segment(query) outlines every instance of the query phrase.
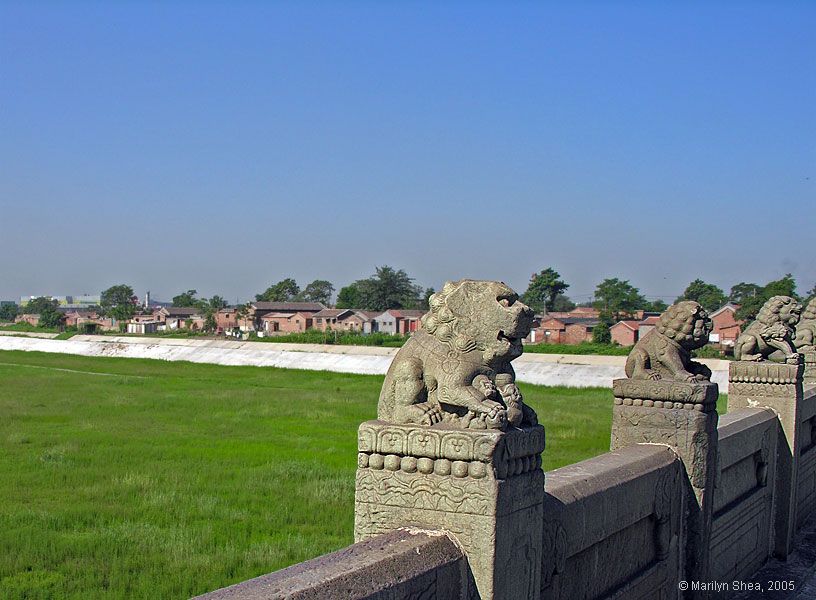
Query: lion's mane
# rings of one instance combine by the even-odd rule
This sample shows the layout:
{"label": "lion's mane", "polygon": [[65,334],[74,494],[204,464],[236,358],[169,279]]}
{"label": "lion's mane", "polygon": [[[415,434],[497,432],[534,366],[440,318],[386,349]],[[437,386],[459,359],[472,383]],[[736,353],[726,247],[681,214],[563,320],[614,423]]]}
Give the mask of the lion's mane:
{"label": "lion's mane", "polygon": [[707,319],[708,315],[699,303],[686,299],[671,306],[662,314],[656,327],[658,333],[676,342],[684,347],[691,348],[695,347],[694,334],[694,322],[699,318]]}
{"label": "lion's mane", "polygon": [[758,313],[755,321],[767,327],[781,323],[787,328],[792,330],[792,326],[788,322],[783,322],[781,314],[785,307],[790,307],[790,312],[799,313],[801,310],[801,305],[794,299],[788,296],[774,296],[767,300]]}
{"label": "lion's mane", "polygon": [[447,282],[441,291],[433,294],[429,299],[429,311],[421,319],[423,329],[440,341],[461,352],[467,352],[479,348],[476,340],[464,330],[463,321],[471,321],[468,315],[457,314],[454,307],[449,306],[448,297],[466,282],[461,282]]}

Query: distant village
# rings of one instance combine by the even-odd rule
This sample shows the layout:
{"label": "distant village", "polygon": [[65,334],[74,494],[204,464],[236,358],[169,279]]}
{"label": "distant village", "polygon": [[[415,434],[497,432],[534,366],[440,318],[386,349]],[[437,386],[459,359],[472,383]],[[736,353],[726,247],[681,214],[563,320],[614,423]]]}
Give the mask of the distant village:
{"label": "distant village", "polygon": [[[209,326],[207,312],[199,307],[174,307],[172,303],[152,301],[146,293],[137,313],[124,322],[101,314],[99,308],[100,296],[55,296],[50,298],[59,302],[57,309],[62,315],[62,326],[82,333],[125,332],[129,334],[146,335],[172,331],[209,332],[215,335],[247,339],[251,336],[263,337],[300,333],[310,330],[348,332],[365,335],[377,332],[395,335],[409,335],[422,328],[422,317],[426,311],[417,309],[392,309],[377,311],[349,308],[331,308],[319,302],[280,301],[256,301],[240,306],[228,306],[211,312],[212,320]],[[575,345],[594,341],[593,332],[602,321],[600,309],[590,307],[576,307],[568,311],[544,311],[536,315],[530,335],[524,340],[528,344],[558,344]],[[661,312],[638,310],[609,326],[611,343],[622,346],[632,346],[658,323]],[[727,352],[739,336],[741,322],[736,315],[739,305],[729,302],[711,313],[713,328],[709,343]],[[13,321],[35,327],[40,324],[40,314],[25,312],[26,302],[34,298],[22,298],[20,312]]]}
{"label": "distant village", "polygon": [[[357,280],[341,288],[335,297],[333,284],[325,280],[314,280],[302,289],[292,277],[269,286],[249,302],[229,305],[223,297],[200,298],[195,290],[184,291],[167,302],[154,301],[149,292],[138,298],[129,285],[116,285],[97,295],[21,297],[19,302],[0,302],[0,329],[36,328],[86,334],[115,332],[136,335],[213,335],[245,340],[319,332],[366,336],[370,334],[408,336],[419,330],[434,288],[423,289],[403,270],[382,265],[370,278]],[[579,305],[564,294],[570,286],[553,267],[532,274],[527,290],[518,297],[536,311],[532,329],[525,341],[528,345],[578,345],[591,343],[600,345],[630,347],[657,325],[668,304],[661,298],[649,299],[627,280],[608,278],[598,284],[589,300]],[[709,346],[723,354],[729,354],[741,332],[741,325],[752,320],[763,303],[773,295],[786,295],[806,299],[816,296],[816,286],[801,297],[796,294],[796,280],[790,274],[764,285],[741,282],[732,286],[728,293],[713,284],[695,278],[675,300],[696,300],[708,311],[713,323]],[[351,340],[347,343],[370,343],[382,340]],[[326,336],[317,339],[330,342]]]}

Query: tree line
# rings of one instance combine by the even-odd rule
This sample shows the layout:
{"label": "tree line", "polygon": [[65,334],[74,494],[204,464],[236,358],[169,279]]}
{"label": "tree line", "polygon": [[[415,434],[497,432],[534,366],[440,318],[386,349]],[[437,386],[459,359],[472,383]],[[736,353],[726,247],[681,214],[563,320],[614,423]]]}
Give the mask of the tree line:
{"label": "tree line", "polygon": [[[579,304],[572,301],[566,293],[570,286],[554,268],[548,267],[531,276],[528,287],[520,298],[538,312],[570,311],[578,306],[590,306],[599,310],[601,323],[596,341],[608,339],[608,328],[616,322],[639,311],[661,312],[668,307],[662,299],[649,300],[628,280],[608,277],[596,285],[593,300]],[[387,266],[377,267],[370,277],[352,282],[339,290],[335,304],[336,308],[356,308],[375,311],[394,309],[427,309],[429,296],[435,292],[433,288],[422,289],[406,271]],[[735,317],[747,321],[752,320],[766,300],[775,295],[788,295],[804,301],[816,296],[816,286],[800,296],[797,292],[797,283],[791,274],[764,284],[741,282],[733,285],[728,293],[714,284],[708,283],[699,278],[692,281],[675,301],[694,300],[711,312],[728,302],[740,305]],[[272,284],[255,296],[255,300],[277,302],[298,301],[315,302],[330,305],[335,289],[331,281],[316,279],[301,289],[295,279],[290,277]],[[101,295],[100,314],[123,322],[133,317],[139,309],[138,300],[131,286],[120,284],[106,289]],[[0,320],[13,320],[16,315],[23,312],[40,315],[40,323],[45,327],[57,327],[63,319],[56,300],[42,297],[31,300],[24,308],[9,303],[0,307]],[[214,314],[229,303],[220,295],[202,299],[196,289],[189,289],[171,298],[173,307],[193,307],[201,311],[209,325],[215,327]]]}
{"label": "tree line", "polygon": [[[803,295],[797,294],[797,284],[793,276],[789,273],[780,279],[771,281],[763,285],[741,282],[732,286],[728,294],[720,288],[699,278],[692,281],[675,301],[692,300],[699,302],[707,311],[714,311],[729,302],[739,305],[735,315],[737,319],[748,321],[753,320],[764,303],[774,295],[785,295],[806,301],[816,296],[816,285]],[[600,313],[600,323],[593,331],[593,339],[601,344],[612,340],[608,329],[616,322],[639,311],[652,312],[662,312],[669,306],[662,300],[648,300],[630,281],[617,278],[608,278],[597,284],[593,300],[580,305],[595,307]],[[537,311],[569,311],[577,306],[565,293],[570,287],[553,268],[549,267],[532,275],[527,289],[522,296],[522,300]]]}

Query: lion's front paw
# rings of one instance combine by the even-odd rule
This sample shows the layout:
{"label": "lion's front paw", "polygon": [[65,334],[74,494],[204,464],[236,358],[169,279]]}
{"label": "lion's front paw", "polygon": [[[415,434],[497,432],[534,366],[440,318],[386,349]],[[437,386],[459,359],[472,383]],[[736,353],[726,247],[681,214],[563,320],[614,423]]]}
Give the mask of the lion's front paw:
{"label": "lion's front paw", "polygon": [[429,426],[441,422],[443,417],[442,413],[438,407],[434,405],[426,405],[424,413],[420,420],[420,424]]}
{"label": "lion's front paw", "polygon": [[786,363],[789,364],[798,364],[800,360],[800,355],[797,351],[793,353],[786,356]]}
{"label": "lion's front paw", "polygon": [[648,379],[650,380],[657,381],[662,379],[662,377],[660,373],[656,371],[649,371],[648,375]]}
{"label": "lion's front paw", "polygon": [[507,413],[505,410],[501,410],[492,415],[485,415],[484,421],[487,428],[494,429],[503,429],[506,427],[508,419],[507,418]]}

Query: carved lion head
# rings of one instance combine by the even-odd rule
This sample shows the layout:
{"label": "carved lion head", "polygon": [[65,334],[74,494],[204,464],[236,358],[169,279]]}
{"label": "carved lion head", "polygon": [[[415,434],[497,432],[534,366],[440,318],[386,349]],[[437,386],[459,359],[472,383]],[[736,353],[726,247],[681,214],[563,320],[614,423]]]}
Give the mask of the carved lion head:
{"label": "carved lion head", "polygon": [[816,296],[810,300],[803,312],[802,312],[800,320],[802,321],[809,320],[816,320]]}
{"label": "carved lion head", "polygon": [[799,322],[800,317],[802,310],[802,305],[790,296],[774,296],[767,300],[757,315],[756,321],[767,327],[780,323],[790,330]]}
{"label": "carved lion head", "polygon": [[707,312],[697,301],[685,300],[671,306],[662,314],[656,327],[658,333],[662,334],[678,343],[684,348],[690,350],[702,347],[707,343],[713,326]]}
{"label": "carved lion head", "polygon": [[504,283],[490,281],[462,280],[455,282],[447,282],[441,291],[432,295],[429,300],[430,311],[422,318],[423,329],[459,352],[465,353],[477,350],[482,351],[486,360],[497,358],[514,359],[523,353],[522,340],[529,334],[534,312],[518,300],[518,295]]}

